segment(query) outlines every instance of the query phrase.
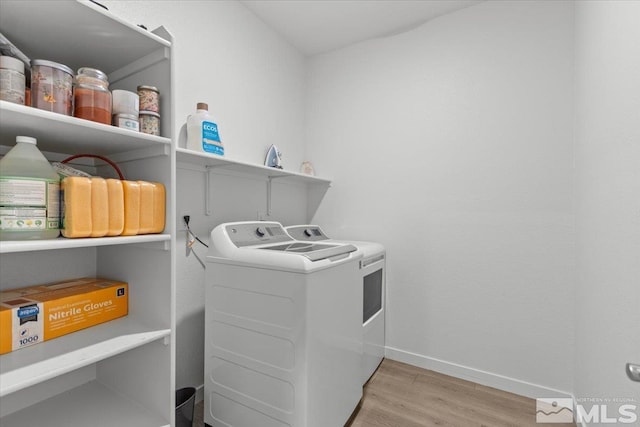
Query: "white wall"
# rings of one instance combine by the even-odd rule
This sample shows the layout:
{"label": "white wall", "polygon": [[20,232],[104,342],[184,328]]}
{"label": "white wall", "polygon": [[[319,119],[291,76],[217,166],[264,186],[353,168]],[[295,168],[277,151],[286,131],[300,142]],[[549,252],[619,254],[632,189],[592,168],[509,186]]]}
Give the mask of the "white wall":
{"label": "white wall", "polygon": [[[624,373],[626,362],[640,363],[640,29],[640,2],[617,1],[613,2],[595,1],[576,3],[576,133],[578,264],[579,279],[576,291],[577,303],[576,318],[575,397],[634,398],[638,409],[635,413],[640,417],[640,384],[629,381]],[[610,414],[617,418],[616,404],[610,403]]]}
{"label": "white wall", "polygon": [[[275,142],[282,152],[285,168],[297,171],[304,158],[304,57],[240,3],[233,1],[101,1],[115,14],[135,24],[143,24],[150,29],[163,25],[175,36],[175,127],[178,131],[195,108],[197,102],[207,102],[219,126],[227,157],[262,165],[268,147]],[[181,217],[189,213],[193,230],[207,243],[209,230],[219,223],[234,220],[255,220],[259,214],[265,218],[291,223],[305,221],[307,214],[307,197],[304,187],[278,182],[274,183],[273,196],[274,211],[271,217],[266,216],[266,184],[264,180],[243,176],[234,176],[224,172],[216,173],[211,182],[212,216],[204,216],[205,175],[203,170],[179,163],[177,178],[178,230],[182,229]],[[204,269],[201,263],[206,255],[206,248],[196,244],[191,252],[186,249],[185,232],[178,235],[177,274],[177,373],[176,386],[198,386],[203,383],[204,323]]]}
{"label": "white wall", "polygon": [[388,304],[387,343],[392,357],[528,395],[541,395],[543,388],[572,391],[574,247],[572,193],[573,5],[569,2],[487,2],[433,20],[418,28],[397,36],[373,40],[312,58],[309,69],[307,138],[309,155],[318,173],[331,176],[335,181],[314,218],[334,237],[383,241],[388,251]]}

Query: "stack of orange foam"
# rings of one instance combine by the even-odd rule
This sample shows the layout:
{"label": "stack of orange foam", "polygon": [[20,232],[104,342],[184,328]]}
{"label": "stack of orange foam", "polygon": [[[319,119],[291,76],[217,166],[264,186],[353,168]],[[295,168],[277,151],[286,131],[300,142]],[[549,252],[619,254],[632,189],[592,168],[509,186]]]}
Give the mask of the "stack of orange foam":
{"label": "stack of orange foam", "polygon": [[165,188],[161,183],[141,181],[131,181],[93,177],[89,178],[73,176],[64,178],[61,185],[62,197],[62,235],[69,238],[96,237],[160,233],[165,229]]}

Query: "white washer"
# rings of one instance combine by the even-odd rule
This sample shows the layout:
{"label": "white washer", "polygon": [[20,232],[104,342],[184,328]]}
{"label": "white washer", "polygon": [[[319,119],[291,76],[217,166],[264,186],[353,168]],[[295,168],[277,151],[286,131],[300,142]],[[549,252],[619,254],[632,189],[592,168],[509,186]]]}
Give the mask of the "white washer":
{"label": "white washer", "polygon": [[363,312],[362,320],[364,352],[363,356],[362,383],[365,384],[378,367],[384,357],[385,341],[385,334],[386,256],[386,252],[383,245],[373,242],[346,241],[330,239],[318,225],[297,225],[285,227],[285,231],[295,239],[303,241],[344,243],[352,244],[362,250],[363,258],[360,262],[360,275],[356,283],[362,284],[363,294]]}
{"label": "white washer", "polygon": [[239,222],[219,225],[212,231],[206,273],[205,344],[205,423],[214,426],[255,427],[340,427],[346,423],[362,396],[362,385],[360,372],[362,357],[362,288],[351,286],[359,274],[360,249],[352,245],[302,242],[293,240],[278,222]]}

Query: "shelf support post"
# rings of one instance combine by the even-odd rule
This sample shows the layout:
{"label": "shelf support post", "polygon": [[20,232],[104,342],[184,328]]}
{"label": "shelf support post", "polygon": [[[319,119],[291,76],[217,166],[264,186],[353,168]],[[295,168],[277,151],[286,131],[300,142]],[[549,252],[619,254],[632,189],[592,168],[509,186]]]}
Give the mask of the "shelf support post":
{"label": "shelf support post", "polygon": [[211,201],[210,186],[210,182],[212,178],[213,171],[213,167],[209,166],[206,166],[205,181],[205,215],[210,216],[212,215]]}
{"label": "shelf support post", "polygon": [[270,217],[272,213],[272,181],[273,177],[269,175],[267,182],[267,216]]}
{"label": "shelf support post", "polygon": [[286,175],[271,175],[266,178],[268,178],[267,183],[267,216],[271,216],[272,212],[272,181],[275,179],[279,178],[286,177]]}

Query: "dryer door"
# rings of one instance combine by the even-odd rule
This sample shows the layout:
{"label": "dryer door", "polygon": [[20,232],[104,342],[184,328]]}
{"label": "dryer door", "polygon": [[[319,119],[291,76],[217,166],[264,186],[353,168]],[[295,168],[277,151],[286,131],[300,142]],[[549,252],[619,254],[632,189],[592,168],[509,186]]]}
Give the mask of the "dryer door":
{"label": "dryer door", "polygon": [[380,311],[383,306],[384,260],[384,254],[383,254],[366,259],[363,259],[360,263],[360,267],[363,274],[363,324],[365,323]]}
{"label": "dryer door", "polygon": [[380,254],[361,261],[360,268],[363,290],[363,362],[362,383],[365,384],[378,367],[384,357],[385,343],[385,254]]}

